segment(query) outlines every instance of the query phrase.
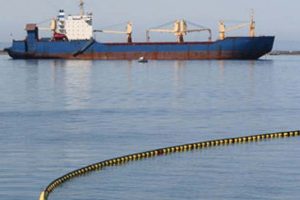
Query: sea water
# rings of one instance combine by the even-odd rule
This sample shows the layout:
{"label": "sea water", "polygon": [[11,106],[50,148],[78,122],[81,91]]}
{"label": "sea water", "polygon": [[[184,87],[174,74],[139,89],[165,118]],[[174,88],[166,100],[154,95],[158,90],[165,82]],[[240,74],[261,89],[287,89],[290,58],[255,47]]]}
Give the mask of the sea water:
{"label": "sea water", "polygon": [[[117,156],[168,146],[212,139],[300,129],[300,56],[269,56],[256,61],[150,61],[144,65],[134,61],[87,61],[65,60],[13,60],[4,54],[0,58],[0,199],[9,200],[38,199],[40,193],[51,181],[64,174],[84,166]],[[110,168],[77,178],[56,189],[50,196],[51,200],[100,200],[115,199],[130,200],[137,199],[147,200],[160,199],[164,200],[201,199],[274,199],[297,200],[300,195],[300,138],[287,138],[255,143],[212,148],[150,159]]]}

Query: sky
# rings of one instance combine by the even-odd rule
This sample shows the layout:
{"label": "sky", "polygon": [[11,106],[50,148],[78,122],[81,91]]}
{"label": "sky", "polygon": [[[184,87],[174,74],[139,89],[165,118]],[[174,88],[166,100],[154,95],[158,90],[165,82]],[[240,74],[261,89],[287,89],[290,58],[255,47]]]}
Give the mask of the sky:
{"label": "sky", "polygon": [[[255,11],[256,31],[258,35],[275,35],[278,43],[285,41],[300,43],[300,28],[299,24],[300,14],[299,10],[300,4],[300,0],[211,0],[207,1],[201,0],[184,0],[180,1],[170,0],[111,0],[107,1],[101,0],[85,0],[85,10],[93,12],[94,18],[94,28],[102,28],[110,25],[128,21],[132,21],[134,25],[134,41],[140,41],[145,40],[145,30],[150,27],[154,27],[176,19],[185,19],[211,28],[213,32],[213,39],[216,39],[218,35],[218,20],[225,20],[232,24],[248,20],[252,9]],[[21,39],[25,37],[24,27],[26,23],[39,23],[55,17],[59,9],[63,9],[69,14],[75,14],[79,13],[78,0],[0,0],[1,4],[0,9],[0,42],[8,42],[13,39]],[[101,35],[99,40],[123,40],[122,36],[110,35]],[[156,33],[153,37],[158,40],[165,37],[170,37],[171,41],[174,37]],[[242,30],[229,33],[231,35],[248,34],[247,30]],[[47,27],[49,22],[39,25]],[[123,29],[123,26],[119,28],[115,26],[115,29]],[[198,36],[192,36],[197,39]]]}

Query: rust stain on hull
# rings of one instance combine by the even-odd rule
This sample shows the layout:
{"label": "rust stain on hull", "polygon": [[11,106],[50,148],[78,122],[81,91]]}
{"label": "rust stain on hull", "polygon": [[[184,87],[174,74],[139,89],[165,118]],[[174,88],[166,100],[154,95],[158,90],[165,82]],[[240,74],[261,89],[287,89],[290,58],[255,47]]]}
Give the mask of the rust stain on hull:
{"label": "rust stain on hull", "polygon": [[[239,52],[232,52],[234,51],[226,52],[223,51],[221,52],[215,51],[217,52],[206,51],[208,52],[187,52],[181,53],[167,52],[163,53],[159,52],[153,52],[149,53],[145,52],[123,53],[87,53],[81,54],[76,56],[72,54],[32,54],[24,54],[20,55],[21,59],[72,59],[95,60],[137,60],[141,57],[150,60],[207,60],[214,59],[218,60],[223,59],[257,59],[261,56],[260,54],[248,55],[242,54]],[[15,57],[19,57],[16,54]]]}

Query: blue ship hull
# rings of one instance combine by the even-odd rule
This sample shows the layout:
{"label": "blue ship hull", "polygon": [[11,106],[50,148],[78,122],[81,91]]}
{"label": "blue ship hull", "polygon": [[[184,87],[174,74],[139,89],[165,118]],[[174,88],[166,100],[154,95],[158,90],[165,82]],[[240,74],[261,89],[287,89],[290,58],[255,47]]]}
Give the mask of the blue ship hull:
{"label": "blue ship hull", "polygon": [[212,42],[186,42],[180,43],[172,42],[164,43],[166,42],[128,43],[100,43],[94,40],[60,41],[52,41],[49,39],[43,39],[39,40],[36,33],[28,33],[27,39],[22,41],[13,41],[12,47],[5,49],[11,57],[15,59],[87,59],[110,60],[136,60],[142,57],[149,60],[190,60],[213,59],[257,59],[268,53],[272,50],[275,37],[273,36],[249,37],[228,37],[223,40],[219,40]]}

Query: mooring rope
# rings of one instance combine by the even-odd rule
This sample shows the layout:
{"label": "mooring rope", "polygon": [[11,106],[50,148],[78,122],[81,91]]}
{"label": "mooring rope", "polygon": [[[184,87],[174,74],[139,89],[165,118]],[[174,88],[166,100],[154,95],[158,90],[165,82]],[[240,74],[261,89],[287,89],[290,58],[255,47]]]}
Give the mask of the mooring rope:
{"label": "mooring rope", "polygon": [[279,138],[291,137],[295,137],[300,135],[300,131],[291,131],[289,132],[280,132],[276,133],[262,134],[247,136],[243,136],[234,138],[220,139],[200,142],[181,145],[163,148],[144,152],[132,154],[111,159],[107,160],[87,166],[77,170],[71,172],[65,175],[58,178],[49,184],[43,192],[41,192],[39,200],[47,200],[52,191],[64,183],[76,177],[81,176],[90,172],[101,170],[111,166],[122,165],[129,162],[145,159],[149,158],[163,155],[167,155],[173,153],[190,151],[198,149],[202,149],[215,146],[220,146],[232,144],[243,143],[255,142],[272,139]]}

